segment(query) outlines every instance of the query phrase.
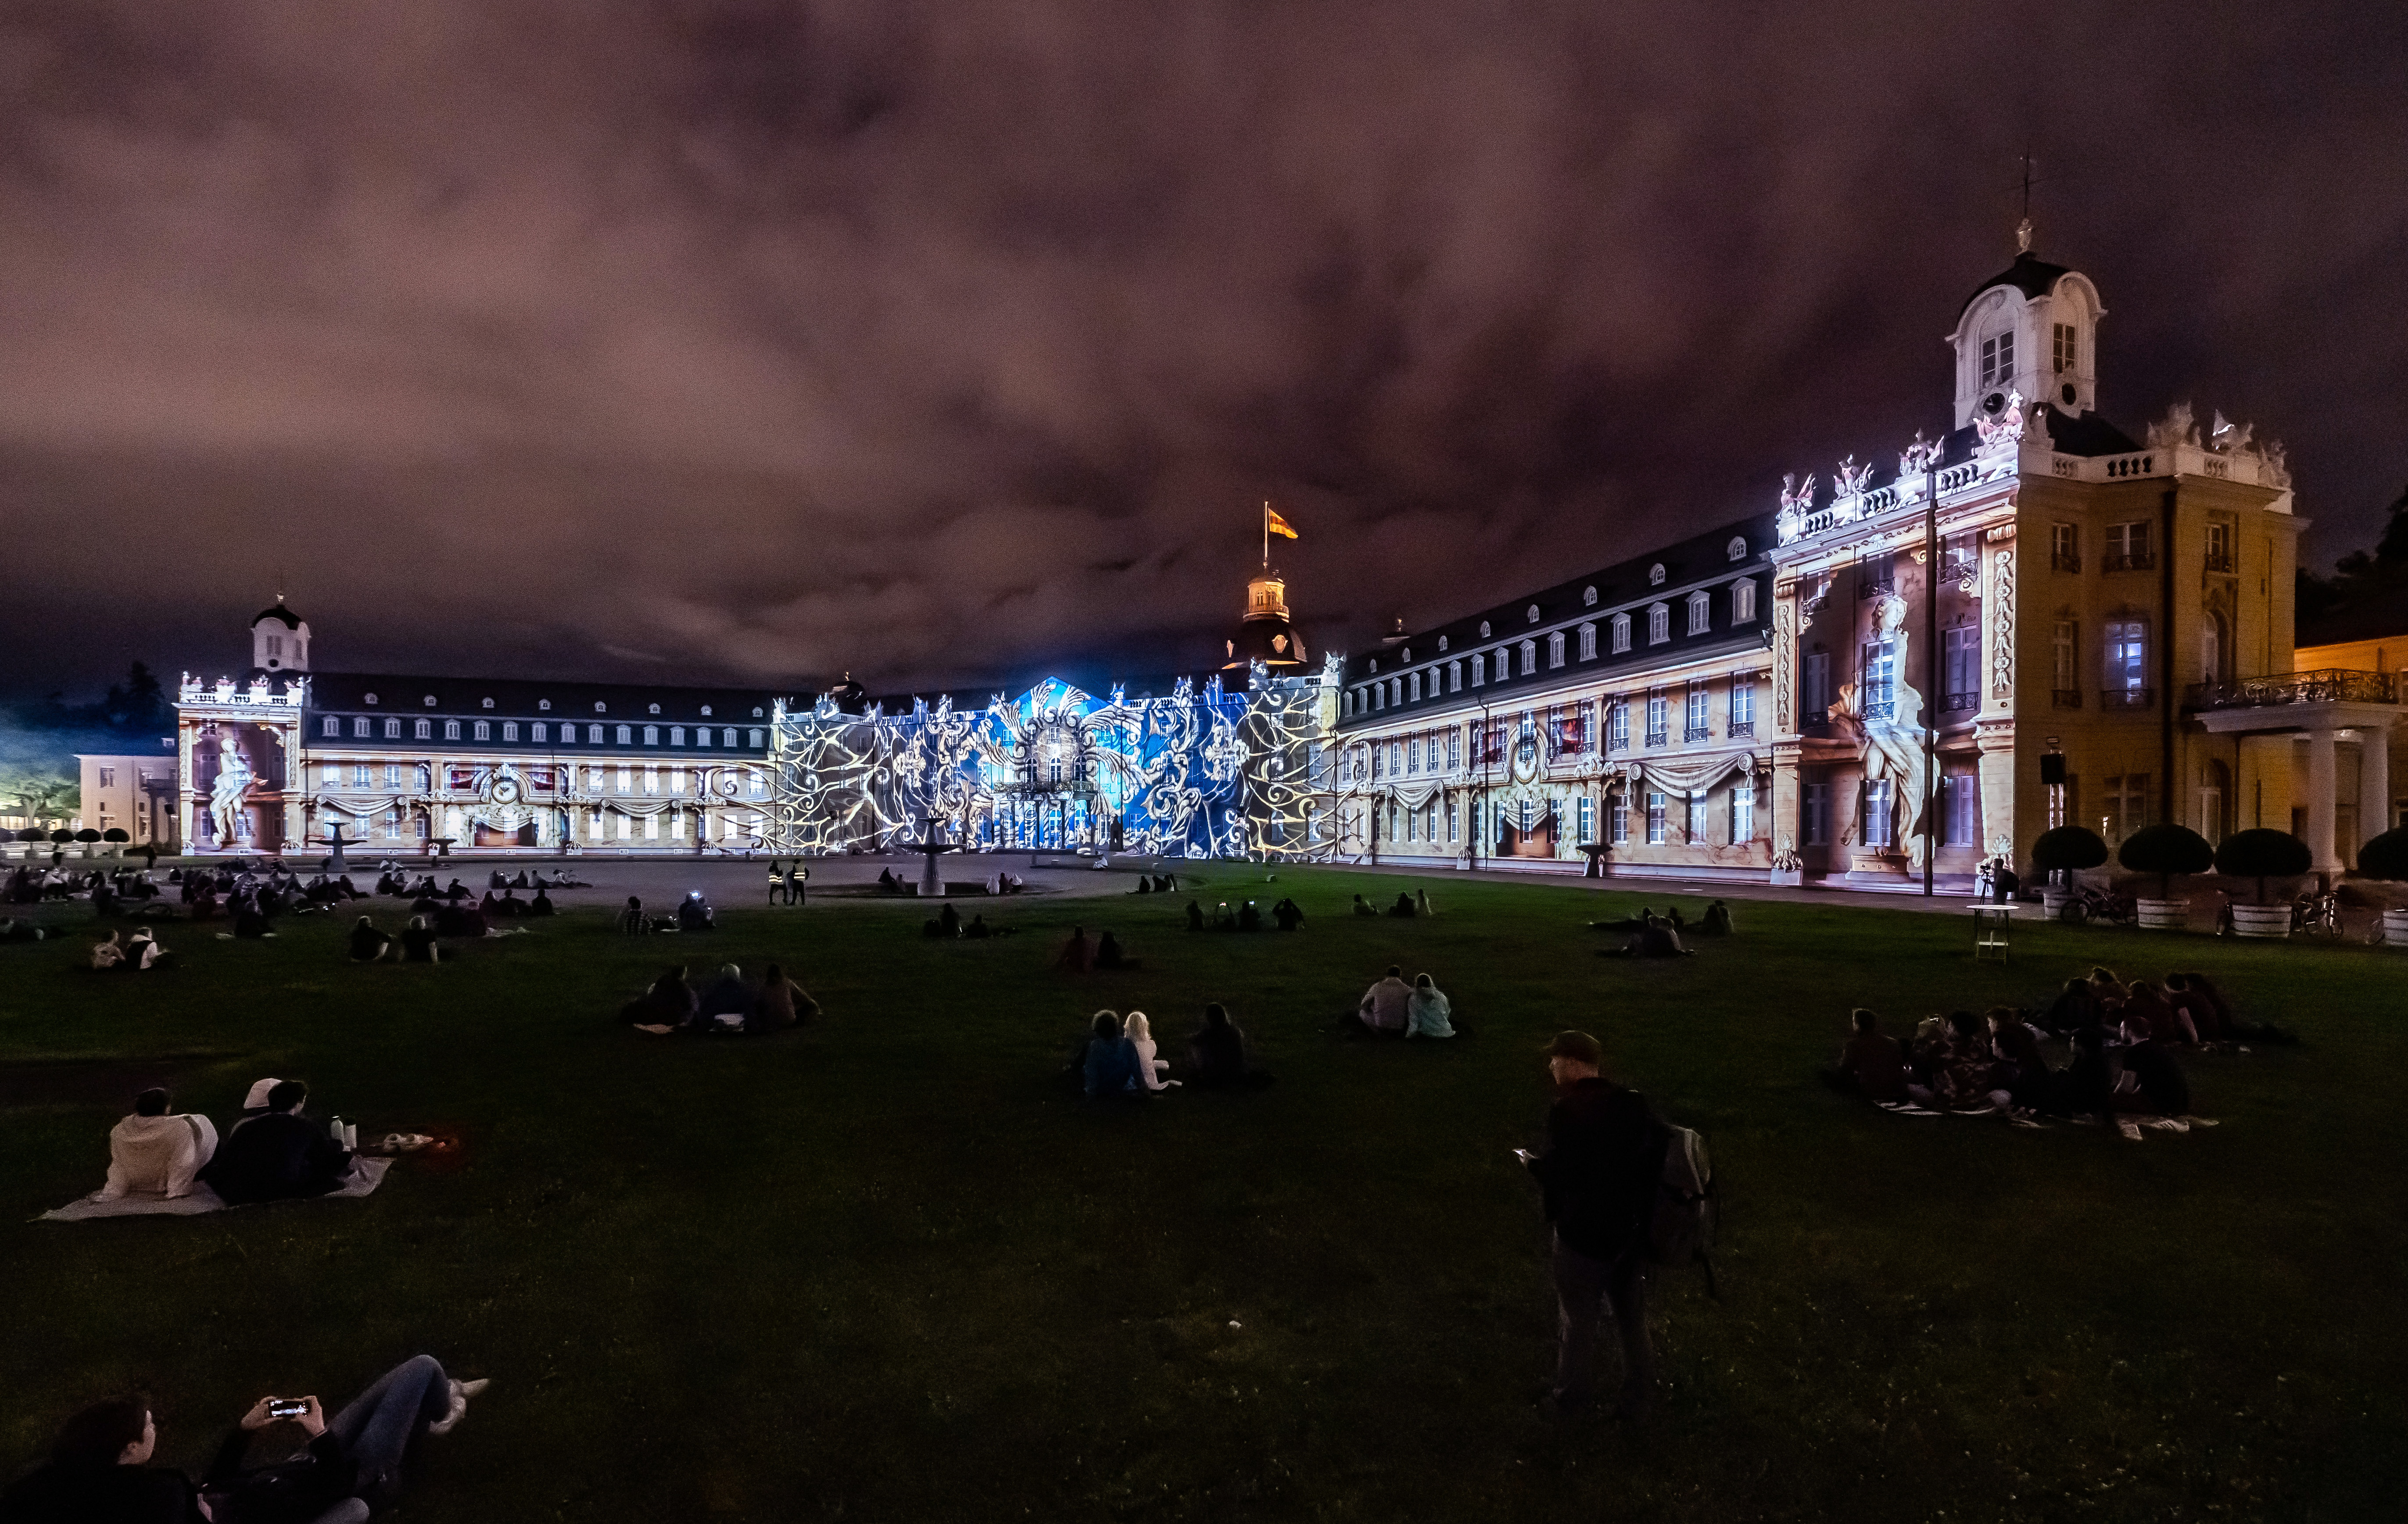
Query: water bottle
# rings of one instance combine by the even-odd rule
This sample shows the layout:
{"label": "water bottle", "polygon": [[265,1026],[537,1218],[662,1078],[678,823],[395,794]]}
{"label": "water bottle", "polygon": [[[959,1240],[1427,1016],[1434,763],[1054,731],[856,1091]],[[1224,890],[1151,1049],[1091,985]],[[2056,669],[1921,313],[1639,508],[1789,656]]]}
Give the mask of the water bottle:
{"label": "water bottle", "polygon": [[345,1126],[338,1115],[329,1119],[329,1138],[339,1146],[343,1146],[345,1137]]}

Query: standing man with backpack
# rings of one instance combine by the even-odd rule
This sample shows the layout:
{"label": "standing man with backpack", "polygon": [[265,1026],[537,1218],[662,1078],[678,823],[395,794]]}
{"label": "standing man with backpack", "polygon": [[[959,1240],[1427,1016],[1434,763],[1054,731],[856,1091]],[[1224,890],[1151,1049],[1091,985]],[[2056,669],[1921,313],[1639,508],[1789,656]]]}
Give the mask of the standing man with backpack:
{"label": "standing man with backpack", "polygon": [[1596,1341],[1601,1312],[1611,1309],[1620,1339],[1625,1372],[1615,1416],[1631,1420],[1645,1417],[1654,1393],[1654,1356],[1646,1323],[1645,1294],[1649,1232],[1669,1132],[1641,1095],[1603,1076],[1601,1045],[1588,1033],[1567,1031],[1543,1049],[1558,1092],[1548,1117],[1545,1152],[1515,1151],[1542,1189],[1546,1218],[1553,1231],[1553,1272],[1559,1301],[1559,1358],[1550,1403],[1558,1417],[1583,1409],[1593,1397]]}

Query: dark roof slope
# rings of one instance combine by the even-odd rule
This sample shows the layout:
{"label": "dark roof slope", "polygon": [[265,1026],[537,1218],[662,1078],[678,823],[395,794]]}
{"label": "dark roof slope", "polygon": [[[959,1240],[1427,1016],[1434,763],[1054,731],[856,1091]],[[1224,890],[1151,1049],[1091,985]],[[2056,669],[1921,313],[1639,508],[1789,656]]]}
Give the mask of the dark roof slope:
{"label": "dark roof slope", "polygon": [[2071,273],[2070,268],[2044,262],[2027,251],[2020,254],[2008,269],[1982,282],[1960,306],[1959,319],[1981,294],[2000,285],[2014,285],[2028,298],[2045,294],[2059,278]]}
{"label": "dark roof slope", "polygon": [[707,717],[716,722],[766,722],[780,693],[768,690],[704,688],[562,681],[535,678],[491,678],[319,672],[308,674],[311,710],[511,718],[593,719],[603,714],[614,719],[690,721]]}
{"label": "dark roof slope", "polygon": [[297,630],[301,622],[299,616],[280,600],[279,604],[255,615],[251,624],[254,627],[262,621],[273,619],[281,622],[289,628]]}

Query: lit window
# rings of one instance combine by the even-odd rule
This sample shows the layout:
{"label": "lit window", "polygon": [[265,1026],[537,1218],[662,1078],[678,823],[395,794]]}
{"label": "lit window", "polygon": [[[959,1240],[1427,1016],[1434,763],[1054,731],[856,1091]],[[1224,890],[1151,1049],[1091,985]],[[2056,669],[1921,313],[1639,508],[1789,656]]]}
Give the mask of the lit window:
{"label": "lit window", "polygon": [[2147,689],[2146,621],[2138,620],[2107,621],[2106,629],[2104,689],[2113,692],[2135,693]]}
{"label": "lit window", "polygon": [[1752,778],[1742,777],[1733,783],[1731,790],[1731,845],[1743,846],[1755,838],[1755,786]]}
{"label": "lit window", "polygon": [[1649,845],[1663,845],[1667,836],[1667,796],[1663,791],[1648,790],[1645,794],[1646,826],[1646,840]]}

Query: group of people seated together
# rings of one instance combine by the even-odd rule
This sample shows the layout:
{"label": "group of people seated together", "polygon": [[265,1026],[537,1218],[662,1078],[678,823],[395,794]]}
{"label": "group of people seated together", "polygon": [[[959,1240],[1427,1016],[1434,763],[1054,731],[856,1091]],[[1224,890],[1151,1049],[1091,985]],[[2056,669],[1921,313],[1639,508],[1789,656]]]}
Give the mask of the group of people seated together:
{"label": "group of people seated together", "polygon": [[1176,891],[1176,878],[1174,875],[1167,874],[1158,875],[1140,874],[1138,887],[1132,892],[1140,894],[1151,893],[1168,893]]}
{"label": "group of people seated together", "polygon": [[945,939],[982,939],[1006,933],[988,928],[982,913],[976,913],[967,924],[949,901],[942,904],[938,916],[924,923],[924,934],[931,938]]}
{"label": "group of people seated together", "polygon": [[[423,1435],[447,1435],[464,1419],[468,1402],[489,1389],[490,1379],[452,1379],[435,1359],[422,1354],[391,1370],[330,1417],[317,1396],[259,1398],[228,1432],[198,1485],[178,1469],[152,1466],[160,1427],[147,1399],[136,1395],[108,1399],[73,1415],[62,1428],[45,1462],[0,1494],[0,1518],[14,1524],[112,1524],[117,1521],[171,1524],[360,1524],[396,1501],[408,1460]],[[307,1440],[303,1449],[280,1446],[282,1458],[256,1467],[245,1465],[253,1435],[288,1425]]]}
{"label": "group of people seated together", "polygon": [[196,1184],[208,1184],[228,1205],[319,1196],[340,1189],[352,1172],[352,1154],[346,1142],[302,1114],[308,1091],[304,1082],[269,1077],[251,1086],[241,1113],[223,1138],[207,1116],[173,1112],[170,1091],[155,1087],[136,1096],[134,1113],[122,1118],[109,1132],[109,1167],[98,1200],[115,1200],[136,1192],[175,1199],[192,1194]]}
{"label": "group of people seated together", "polygon": [[715,930],[715,913],[699,890],[689,890],[671,916],[656,917],[646,912],[640,897],[630,895],[617,919],[621,930],[627,934],[642,934],[681,933],[707,933]]}
{"label": "group of people seated together", "polygon": [[1696,950],[1684,944],[1681,933],[1685,931],[1697,935],[1720,936],[1733,934],[1732,918],[1726,903],[1718,899],[1709,904],[1700,919],[1693,925],[1683,917],[1676,903],[1662,917],[1642,906],[1637,915],[1620,919],[1589,922],[1590,930],[1629,933],[1623,947],[1603,949],[1599,956],[1640,958],[1691,956]]}
{"label": "group of people seated together", "polygon": [[[1258,932],[1264,929],[1264,916],[1256,902],[1249,899],[1233,908],[1228,902],[1219,902],[1210,919],[1211,929],[1223,932]],[[1305,918],[1304,913],[1291,898],[1283,898],[1271,908],[1270,917],[1281,932],[1296,932]],[[1184,912],[1190,932],[1200,932],[1207,929],[1207,917],[1199,903],[1191,900]]]}
{"label": "group of people seated together", "polygon": [[1339,1029],[1353,1036],[1448,1038],[1469,1035],[1469,1030],[1455,1018],[1448,997],[1437,989],[1429,973],[1420,973],[1410,986],[1404,981],[1400,965],[1390,965],[1384,976],[1367,990],[1356,1008],[1340,1018]]}
{"label": "group of people seated together", "polygon": [[[1979,1016],[1965,1010],[1926,1017],[1905,1043],[1882,1032],[1876,1013],[1861,1008],[1851,1013],[1849,1033],[1830,1079],[1838,1087],[1902,1115],[1989,1115],[2029,1128],[2054,1118],[2113,1127],[2125,1139],[2140,1142],[2143,1129],[2177,1132],[2217,1124],[2193,1113],[2192,1091],[2174,1049],[2209,1049],[2241,1037],[2277,1042],[2293,1040],[2276,1027],[2238,1021],[2214,982],[2197,973],[2170,974],[2161,984],[2122,980],[2103,966],[2068,983],[2042,1015],[1999,1005]],[[2064,1042],[2070,1061],[2053,1065],[2042,1045]]]}
{"label": "group of people seated together", "polygon": [[146,972],[157,967],[172,954],[157,941],[151,927],[146,925],[138,928],[131,938],[123,938],[118,930],[112,929],[105,940],[93,946],[90,966],[96,971]]}
{"label": "group of people seated together", "polygon": [[1395,902],[1383,912],[1371,904],[1358,892],[1353,898],[1353,914],[1359,918],[1375,918],[1383,914],[1393,919],[1410,919],[1433,916],[1435,912],[1426,889],[1411,892],[1399,891]]}
{"label": "group of people seated together", "polygon": [[1092,944],[1082,927],[1076,927],[1055,958],[1055,967],[1076,974],[1102,971],[1110,972],[1134,969],[1139,966],[1137,960],[1128,956],[1111,932],[1104,930]]}
{"label": "group of people seated together", "polygon": [[1202,1021],[1188,1039],[1189,1065],[1185,1079],[1169,1079],[1170,1061],[1159,1057],[1148,1017],[1141,1011],[1130,1011],[1125,1018],[1109,1009],[1096,1012],[1065,1072],[1088,1101],[1134,1101],[1187,1083],[1202,1089],[1245,1089],[1269,1084],[1274,1077],[1255,1062],[1250,1043],[1221,1004],[1207,1004]]}
{"label": "group of people seated together", "polygon": [[747,982],[738,964],[723,963],[711,984],[699,990],[688,978],[684,965],[670,965],[643,993],[622,1007],[618,1019],[636,1030],[660,1036],[682,1034],[758,1034],[792,1028],[819,1015],[820,1006],[775,963],[767,966],[758,986]]}

